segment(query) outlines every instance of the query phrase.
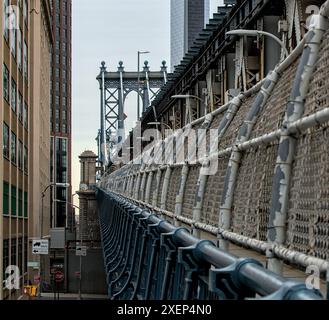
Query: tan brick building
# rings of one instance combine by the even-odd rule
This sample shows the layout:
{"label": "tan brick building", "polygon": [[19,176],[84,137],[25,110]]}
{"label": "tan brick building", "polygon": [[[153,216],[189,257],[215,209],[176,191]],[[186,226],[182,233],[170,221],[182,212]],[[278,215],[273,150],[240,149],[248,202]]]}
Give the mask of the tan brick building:
{"label": "tan brick building", "polygon": [[[6,0],[1,3],[0,12],[0,31],[1,36],[0,57],[0,71],[1,75],[0,90],[0,146],[3,151],[0,162],[0,299],[16,298],[21,294],[21,290],[11,291],[4,288],[5,272],[8,265],[17,265],[20,270],[20,286],[27,282],[29,276],[33,275],[32,269],[27,266],[29,261],[37,260],[37,257],[29,257],[31,250],[31,239],[40,235],[41,192],[50,182],[49,162],[50,150],[50,119],[49,115],[50,97],[50,59],[52,39],[49,2],[45,0]],[[49,199],[46,198],[44,209],[44,228],[43,235],[49,235]]]}

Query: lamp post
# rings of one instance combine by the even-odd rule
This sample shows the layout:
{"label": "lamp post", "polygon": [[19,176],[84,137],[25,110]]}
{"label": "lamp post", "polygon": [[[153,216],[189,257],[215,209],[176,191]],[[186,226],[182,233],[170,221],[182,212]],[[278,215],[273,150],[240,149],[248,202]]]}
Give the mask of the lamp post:
{"label": "lamp post", "polygon": [[201,98],[197,96],[193,95],[175,95],[170,98],[175,99],[186,99],[187,101],[187,110],[189,114],[189,123],[193,122],[192,121],[191,112],[190,99],[195,99],[201,102],[203,102]]}
{"label": "lamp post", "polygon": [[138,51],[138,71],[137,69],[138,81],[137,104],[137,121],[139,121],[140,117],[140,55],[145,54],[151,53],[148,51]]}
{"label": "lamp post", "polygon": [[[152,126],[152,125],[156,126],[157,134],[158,136],[159,131],[159,127],[161,124],[160,122],[151,122],[147,123],[147,125]],[[169,130],[173,130],[168,124],[164,123],[162,123],[162,125],[166,126]],[[159,136],[157,137],[158,139],[159,141]]]}
{"label": "lamp post", "polygon": [[276,36],[268,32],[263,31],[259,30],[249,30],[240,29],[236,30],[233,30],[226,33],[226,35],[248,36],[257,36],[262,35],[267,36],[271,38],[278,43],[281,47],[284,53],[285,57],[289,56],[288,50],[287,49],[284,43]]}
{"label": "lamp post", "polygon": [[[79,259],[79,274],[80,272],[79,279],[79,286],[78,299],[81,300],[81,290],[82,272],[82,257],[80,254]],[[56,199],[55,202],[66,203],[70,205],[74,208],[77,208],[79,211],[80,209],[81,208],[77,206],[70,202]],[[82,236],[81,229],[80,229],[79,234],[80,232],[80,246],[82,246]],[[81,227],[81,221],[79,221],[79,228],[82,228]],[[78,194],[75,194],[71,196],[73,197]],[[73,221],[72,224],[73,226]]]}
{"label": "lamp post", "polygon": [[[54,186],[59,187],[68,188],[70,185],[66,183],[51,183],[45,188],[41,195],[41,208],[40,227],[40,240],[44,239],[43,238],[43,224],[44,206],[44,199],[47,191],[50,187]],[[42,288],[43,279],[42,278],[42,262],[41,255],[39,255],[39,277],[40,281],[39,286],[38,298],[41,298]]]}

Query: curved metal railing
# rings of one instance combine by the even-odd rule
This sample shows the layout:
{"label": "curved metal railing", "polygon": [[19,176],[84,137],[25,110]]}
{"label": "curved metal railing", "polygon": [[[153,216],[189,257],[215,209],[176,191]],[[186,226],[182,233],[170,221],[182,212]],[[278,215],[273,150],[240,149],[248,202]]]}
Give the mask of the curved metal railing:
{"label": "curved metal railing", "polygon": [[235,300],[259,298],[268,300],[318,300],[323,299],[321,293],[314,289],[308,289],[305,284],[287,279],[275,274],[264,268],[259,261],[247,258],[240,258],[219,249],[210,241],[197,239],[184,228],[177,228],[165,220],[161,219],[147,209],[140,208],[122,196],[99,189],[97,193],[104,258],[104,264],[106,272],[109,298],[113,300],[119,299],[130,300]]}

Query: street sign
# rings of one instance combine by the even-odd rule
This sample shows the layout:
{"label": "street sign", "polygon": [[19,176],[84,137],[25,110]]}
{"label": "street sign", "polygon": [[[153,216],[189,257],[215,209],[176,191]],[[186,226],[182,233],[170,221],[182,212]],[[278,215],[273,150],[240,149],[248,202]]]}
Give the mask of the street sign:
{"label": "street sign", "polygon": [[57,271],[55,274],[55,281],[58,283],[60,283],[64,281],[64,273],[60,271]]}
{"label": "street sign", "polygon": [[76,256],[87,256],[87,247],[85,246],[77,246],[76,249]]}
{"label": "street sign", "polygon": [[31,268],[35,268],[35,269],[39,268],[39,262],[28,262],[28,267]]}
{"label": "street sign", "polygon": [[49,253],[49,241],[47,240],[33,240],[32,249],[32,254],[37,255],[48,255]]}

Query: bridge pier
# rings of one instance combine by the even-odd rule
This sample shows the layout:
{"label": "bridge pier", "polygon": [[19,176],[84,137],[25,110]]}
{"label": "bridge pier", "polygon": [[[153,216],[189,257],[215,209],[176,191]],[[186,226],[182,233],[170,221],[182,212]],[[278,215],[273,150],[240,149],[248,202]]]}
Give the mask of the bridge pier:
{"label": "bridge pier", "polygon": [[[106,280],[105,276],[103,255],[101,247],[101,241],[99,229],[99,222],[97,210],[96,193],[96,162],[97,156],[91,151],[85,151],[80,155],[81,173],[81,178],[80,187],[78,192],[80,213],[79,218],[79,225],[76,246],[70,246],[68,251],[69,267],[68,273],[69,277],[69,292],[79,292],[79,297],[84,294],[89,294],[106,295],[107,291],[106,286]],[[77,246],[86,247],[86,256],[78,256]]]}

